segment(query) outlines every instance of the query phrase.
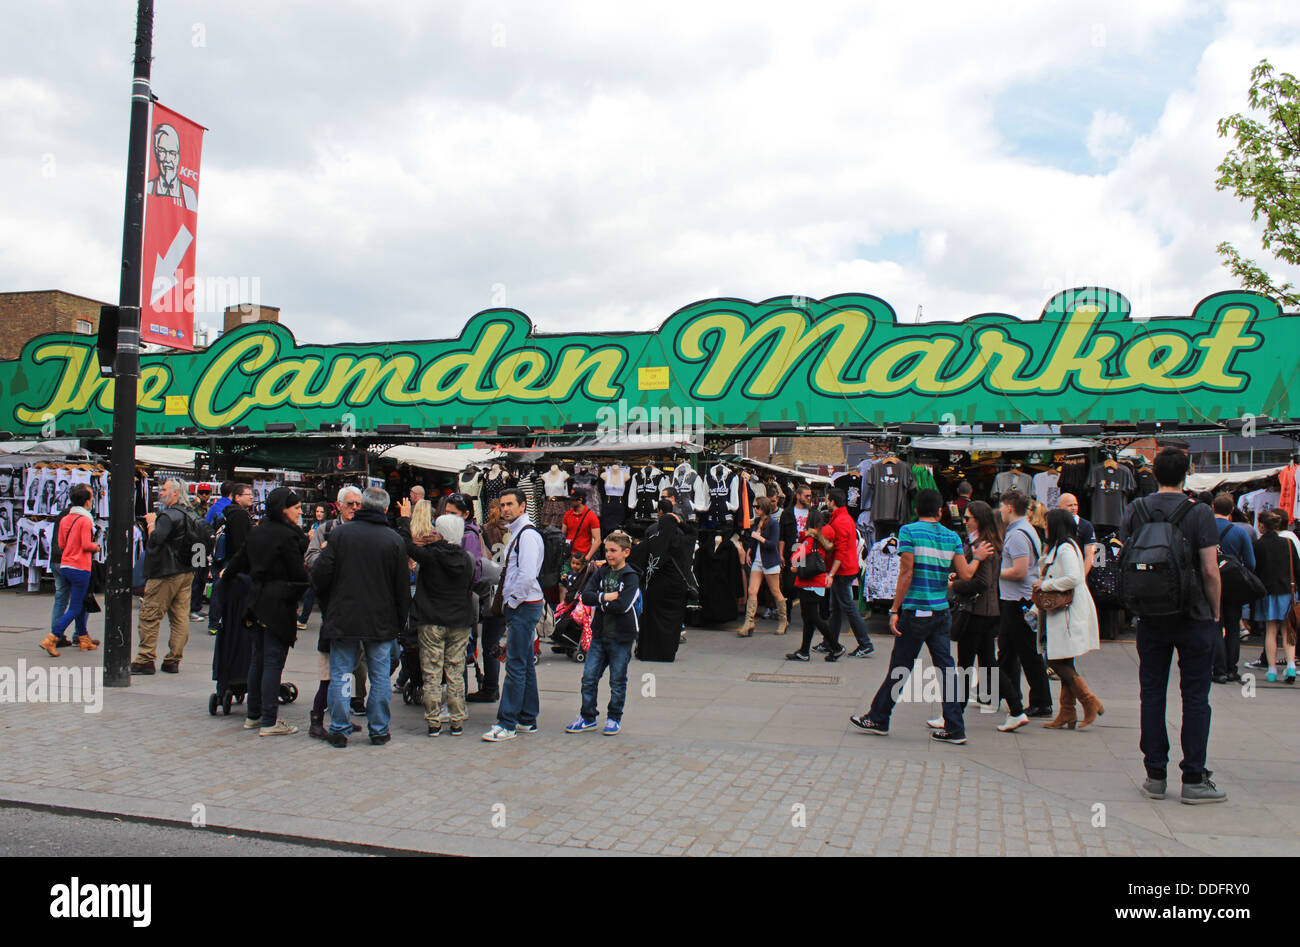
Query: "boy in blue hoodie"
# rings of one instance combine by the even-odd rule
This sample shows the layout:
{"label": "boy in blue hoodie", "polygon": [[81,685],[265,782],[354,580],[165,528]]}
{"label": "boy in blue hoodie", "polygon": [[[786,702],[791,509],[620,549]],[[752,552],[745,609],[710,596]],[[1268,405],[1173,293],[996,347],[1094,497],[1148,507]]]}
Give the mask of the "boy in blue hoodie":
{"label": "boy in blue hoodie", "polygon": [[590,579],[581,593],[581,601],[593,610],[592,639],[585,663],[581,690],[582,704],[579,717],[565,729],[571,734],[596,729],[598,685],[607,666],[609,671],[611,693],[603,735],[615,735],[620,732],[627,687],[627,671],[638,632],[641,595],[638,571],[626,561],[632,545],[630,537],[622,531],[616,531],[606,538],[604,545],[606,561]]}

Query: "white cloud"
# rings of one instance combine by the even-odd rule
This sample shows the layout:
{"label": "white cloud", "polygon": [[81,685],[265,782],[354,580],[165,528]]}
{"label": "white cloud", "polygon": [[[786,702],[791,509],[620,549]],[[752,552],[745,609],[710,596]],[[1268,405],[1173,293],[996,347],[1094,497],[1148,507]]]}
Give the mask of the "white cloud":
{"label": "white cloud", "polygon": [[[1185,312],[1204,294],[1231,286],[1212,249],[1225,237],[1253,250],[1258,240],[1241,204],[1213,190],[1214,168],[1228,147],[1213,132],[1217,118],[1244,108],[1250,66],[1265,54],[1284,67],[1300,50],[1286,4],[1227,4],[1190,82],[1172,89],[1155,128],[1134,128],[1127,101],[1096,101],[1086,137],[1070,146],[1107,162],[1105,174],[1078,174],[1012,152],[993,120],[999,95],[1072,72],[1083,87],[1116,56],[1155,56],[1164,38],[1205,6],[1193,2],[981,5],[954,2],[866,9],[848,1],[806,11],[785,4],[533,5],[517,2],[368,11],[363,21],[352,3],[211,6],[194,1],[160,8],[153,80],[162,101],[207,124],[198,261],[202,276],[259,277],[262,296],[304,340],[330,341],[447,336],[492,299],[495,284],[543,330],[650,327],[700,297],[867,292],[886,298],[905,319],[923,302],[927,318],[954,319],[997,309],[1032,319],[1055,289],[1099,283],[1129,293],[1140,311]],[[0,289],[58,287],[107,299],[116,295],[133,2],[114,0],[15,23],[9,35],[35,38],[8,58],[0,98],[20,135],[0,157]],[[191,25],[205,23],[207,47],[191,47]],[[57,156],[58,177],[40,177],[44,154]]]}

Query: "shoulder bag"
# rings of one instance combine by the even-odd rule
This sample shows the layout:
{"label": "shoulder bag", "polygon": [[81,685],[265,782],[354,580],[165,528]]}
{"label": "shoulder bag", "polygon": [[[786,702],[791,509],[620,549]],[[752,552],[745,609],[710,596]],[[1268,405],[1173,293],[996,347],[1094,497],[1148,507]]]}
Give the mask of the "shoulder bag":
{"label": "shoulder bag", "polygon": [[[1067,607],[1072,603],[1074,596],[1074,588],[1061,591],[1052,591],[1044,590],[1040,587],[1035,587],[1031,593],[1032,603],[1047,613],[1059,611]],[[1046,568],[1044,568],[1043,575],[1045,577]]]}

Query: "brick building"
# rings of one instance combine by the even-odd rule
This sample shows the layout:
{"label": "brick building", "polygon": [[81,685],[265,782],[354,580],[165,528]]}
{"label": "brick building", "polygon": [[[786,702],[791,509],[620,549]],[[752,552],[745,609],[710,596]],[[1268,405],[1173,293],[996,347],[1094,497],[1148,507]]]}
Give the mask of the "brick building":
{"label": "brick building", "polygon": [[65,332],[94,335],[97,331],[101,301],[58,290],[0,293],[0,359],[16,359],[27,341],[38,335],[57,332]]}
{"label": "brick building", "polygon": [[824,465],[845,468],[845,450],[843,438],[833,436],[813,437],[778,436],[753,438],[740,444],[742,455],[757,461],[796,469],[801,465]]}

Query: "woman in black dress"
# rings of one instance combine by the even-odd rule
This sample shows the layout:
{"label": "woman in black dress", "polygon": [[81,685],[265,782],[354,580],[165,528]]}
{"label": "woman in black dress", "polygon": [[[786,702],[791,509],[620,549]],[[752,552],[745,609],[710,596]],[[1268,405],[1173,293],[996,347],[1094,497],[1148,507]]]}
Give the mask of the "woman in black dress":
{"label": "woman in black dress", "polygon": [[671,500],[661,500],[658,521],[645,540],[634,547],[629,560],[642,576],[644,604],[635,656],[641,661],[674,662],[684,626],[688,591],[693,582],[691,570],[697,532],[692,525],[682,523],[672,511],[673,507]]}

